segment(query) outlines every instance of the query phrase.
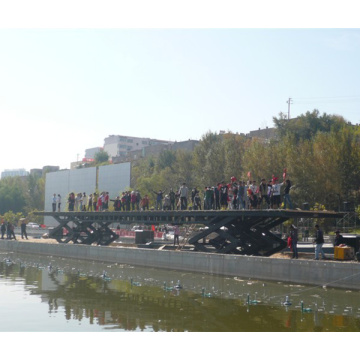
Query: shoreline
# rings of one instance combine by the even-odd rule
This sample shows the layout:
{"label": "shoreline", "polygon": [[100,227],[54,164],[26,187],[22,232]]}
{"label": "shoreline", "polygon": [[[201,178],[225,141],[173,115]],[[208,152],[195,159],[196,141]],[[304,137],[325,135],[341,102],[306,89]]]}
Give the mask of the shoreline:
{"label": "shoreline", "polygon": [[307,285],[339,288],[349,290],[360,290],[360,263],[354,260],[340,261],[332,259],[313,261],[314,253],[300,253],[299,259],[291,259],[291,253],[285,251],[272,257],[263,257],[227,254],[205,253],[193,251],[165,250],[137,248],[129,244],[117,244],[117,246],[99,246],[89,245],[59,244],[55,239],[32,239],[26,240],[21,238],[17,240],[0,240],[0,250],[11,252],[36,254],[47,256],[66,257],[89,261],[95,261],[174,270],[196,272],[225,276],[234,276],[246,279],[277,281]]}

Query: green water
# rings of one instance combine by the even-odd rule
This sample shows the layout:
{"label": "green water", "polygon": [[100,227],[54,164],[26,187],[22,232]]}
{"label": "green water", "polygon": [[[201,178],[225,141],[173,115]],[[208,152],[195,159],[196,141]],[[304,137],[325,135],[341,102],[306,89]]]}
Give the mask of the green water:
{"label": "green water", "polygon": [[[96,332],[104,331],[195,332],[260,332],[360,331],[360,299],[358,291],[349,291],[318,287],[309,287],[283,283],[275,283],[234,278],[144,268],[118,264],[109,264],[9,253],[1,253],[0,258],[0,331],[13,332],[27,331]],[[283,305],[287,295],[291,303],[290,307]],[[304,307],[308,312],[301,311],[301,301]],[[175,289],[179,281],[182,289]]]}

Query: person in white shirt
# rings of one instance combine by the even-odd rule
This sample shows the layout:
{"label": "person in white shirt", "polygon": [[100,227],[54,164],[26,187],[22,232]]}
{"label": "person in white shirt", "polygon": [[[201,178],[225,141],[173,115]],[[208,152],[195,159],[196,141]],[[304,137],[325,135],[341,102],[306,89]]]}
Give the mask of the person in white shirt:
{"label": "person in white shirt", "polygon": [[274,178],[273,180],[272,191],[272,207],[273,209],[277,209],[280,207],[281,203],[281,195],[280,190],[281,192],[281,187],[283,184],[284,183],[279,184],[278,182],[278,178]]}
{"label": "person in white shirt", "polygon": [[57,200],[55,192],[53,195],[52,202],[52,211],[55,212],[56,210],[56,204]]}
{"label": "person in white shirt", "polygon": [[79,210],[83,211],[86,211],[87,201],[87,196],[85,192],[84,192],[82,196],[82,208]]}
{"label": "person in white shirt", "polygon": [[181,210],[187,210],[187,204],[188,192],[188,188],[186,187],[186,183],[183,183],[179,190],[181,205]]}

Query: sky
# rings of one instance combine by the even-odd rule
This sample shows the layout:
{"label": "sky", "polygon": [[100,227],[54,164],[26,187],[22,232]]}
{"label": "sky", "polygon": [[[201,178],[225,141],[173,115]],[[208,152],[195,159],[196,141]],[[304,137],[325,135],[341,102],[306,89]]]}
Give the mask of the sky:
{"label": "sky", "polygon": [[[54,20],[53,16],[41,17],[26,16],[28,9],[23,9],[21,18],[15,17],[12,22],[2,13],[0,33],[0,119],[2,126],[0,144],[0,170],[23,168],[27,170],[52,165],[70,169],[70,163],[84,157],[86,149],[104,145],[104,139],[110,135],[125,135],[175,141],[199,139],[209,131],[215,132],[226,131],[244,133],[261,128],[273,126],[273,118],[281,112],[288,114],[288,101],[291,97],[290,118],[317,109],[322,113],[341,115],[352,124],[360,123],[360,29],[348,27],[332,21],[319,28],[311,26],[316,14],[308,15],[311,21],[302,27],[292,18],[293,27],[286,21],[277,26],[270,22],[264,28],[259,21],[237,25],[230,11],[225,12],[231,21],[227,22],[225,16],[215,17],[216,8],[211,16],[197,19],[196,26],[193,18],[171,22],[172,17],[155,16],[155,20],[142,26],[135,16],[127,22],[123,10],[120,24],[107,12],[111,20],[107,24],[105,16],[99,16],[102,21],[94,21],[95,14],[103,15],[101,9],[92,8],[88,22],[85,17],[74,18],[79,8],[75,7],[75,13],[68,19]],[[16,10],[15,4],[8,12],[13,14]],[[144,21],[145,8],[140,17]],[[284,19],[286,12],[280,14]]]}

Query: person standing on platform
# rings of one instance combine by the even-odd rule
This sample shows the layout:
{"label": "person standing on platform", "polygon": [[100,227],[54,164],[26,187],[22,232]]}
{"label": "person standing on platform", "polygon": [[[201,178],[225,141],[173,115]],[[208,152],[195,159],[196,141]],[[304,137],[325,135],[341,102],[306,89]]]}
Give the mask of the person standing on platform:
{"label": "person standing on platform", "polygon": [[220,200],[221,210],[226,210],[228,206],[228,187],[224,181],[221,183],[220,192]]}
{"label": "person standing on platform", "polygon": [[75,195],[72,191],[72,194],[71,192],[68,198],[68,210],[70,211],[74,211],[75,199]]}
{"label": "person standing on platform", "polygon": [[162,190],[157,191],[159,192],[154,191],[152,192],[156,194],[156,202],[155,209],[158,210],[162,210],[163,206],[163,197],[164,191]]}
{"label": "person standing on platform", "polygon": [[175,210],[176,195],[172,188],[171,188],[169,193],[170,201],[170,210]]}
{"label": "person standing on platform", "polygon": [[221,184],[219,183],[217,183],[217,186],[214,186],[214,209],[216,210],[220,210],[220,188]]}
{"label": "person standing on platform", "polygon": [[58,212],[62,211],[61,210],[61,196],[62,195],[58,194],[57,199],[57,204]]}
{"label": "person standing on platform", "polygon": [[186,185],[186,183],[183,183],[179,190],[181,206],[181,210],[187,210],[188,204],[188,189]]}
{"label": "person standing on platform", "polygon": [[93,209],[93,194],[90,193],[89,198],[88,196],[87,211],[92,211]]}
{"label": "person standing on platform", "polygon": [[281,205],[281,187],[283,183],[279,184],[278,182],[278,178],[274,177],[273,179],[272,192],[273,206],[272,208],[274,209],[278,209]]}
{"label": "person standing on platform", "polygon": [[98,194],[95,192],[94,191],[93,198],[93,202],[92,200],[93,206],[93,210],[96,211],[97,211],[97,210]]}
{"label": "person standing on platform", "polygon": [[284,197],[284,209],[286,209],[288,204],[289,208],[290,209],[294,208],[293,207],[290,196],[291,183],[289,179],[287,179],[285,180]]}
{"label": "person standing on platform", "polygon": [[117,196],[115,200],[109,200],[113,202],[114,202],[114,211],[121,211],[122,204],[121,201],[120,196]]}
{"label": "person standing on platform", "polygon": [[141,207],[142,211],[149,210],[149,198],[147,194],[146,194],[142,200],[141,201]]}
{"label": "person standing on platform", "polygon": [[55,212],[56,210],[56,206],[57,200],[56,195],[54,192],[52,199],[52,211]]}
{"label": "person standing on platform", "polygon": [[131,191],[130,199],[131,203],[131,210],[134,211],[135,211],[136,207],[137,196],[135,191]]}
{"label": "person standing on platform", "polygon": [[[264,177],[261,181],[259,188],[259,207],[263,208],[261,209],[267,208],[267,210],[270,206],[270,200],[268,194],[268,185],[266,182],[265,178]],[[264,206],[263,204],[264,202]]]}
{"label": "person standing on platform", "polygon": [[102,210],[104,211],[108,211],[109,205],[109,192],[104,192],[103,195],[103,199]]}
{"label": "person standing on platform", "polygon": [[139,191],[140,190],[136,190],[136,210],[139,211],[140,211],[140,203],[142,199],[141,195]]}
{"label": "person standing on platform", "polygon": [[322,256],[322,259],[326,259],[324,252],[322,248],[324,243],[324,240],[323,233],[318,224],[316,224],[315,227],[316,234],[315,235],[315,256],[314,260],[319,260],[319,256],[320,252]]}
{"label": "person standing on platform", "polygon": [[82,199],[82,206],[81,211],[86,211],[87,203],[88,203],[87,196],[85,192],[83,192]]}

